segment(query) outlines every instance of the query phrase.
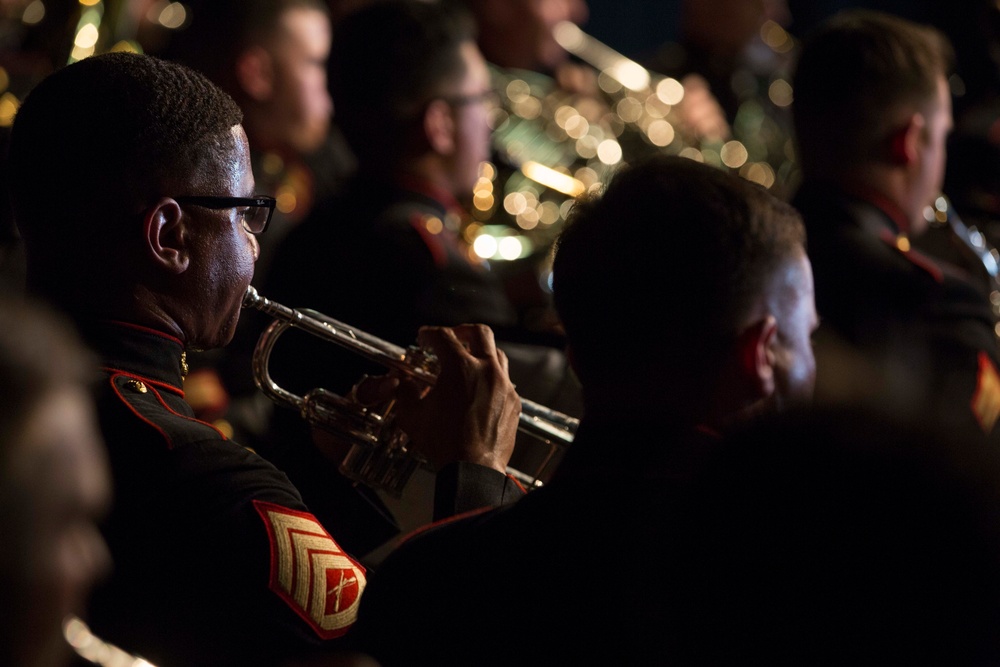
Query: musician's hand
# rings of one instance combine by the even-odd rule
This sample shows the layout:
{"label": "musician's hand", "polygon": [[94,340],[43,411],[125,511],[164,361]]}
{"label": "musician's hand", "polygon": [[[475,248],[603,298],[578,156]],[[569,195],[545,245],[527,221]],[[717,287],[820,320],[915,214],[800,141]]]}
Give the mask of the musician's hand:
{"label": "musician's hand", "polygon": [[429,390],[412,381],[385,376],[366,379],[355,388],[356,397],[364,403],[383,400],[393,392],[397,398],[396,413],[397,424],[410,438],[412,444],[437,468],[454,461],[465,461],[487,466],[503,472],[512,454],[521,404],[509,377],[507,356],[496,346],[492,331],[486,325],[462,325],[457,327],[423,327],[419,333],[418,344],[434,353],[442,365],[435,386]]}
{"label": "musician's hand", "polygon": [[696,74],[689,74],[681,80],[685,93],[682,102],[675,107],[685,127],[698,138],[703,140],[716,141],[727,139],[731,136],[731,130],[722,107],[711,91],[707,80]]}

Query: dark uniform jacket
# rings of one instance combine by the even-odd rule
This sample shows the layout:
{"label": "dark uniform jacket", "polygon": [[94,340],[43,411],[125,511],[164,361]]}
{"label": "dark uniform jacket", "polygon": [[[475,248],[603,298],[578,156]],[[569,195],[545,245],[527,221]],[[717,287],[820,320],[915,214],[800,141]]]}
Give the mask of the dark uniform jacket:
{"label": "dark uniform jacket", "polygon": [[700,431],[678,433],[658,421],[656,416],[645,422],[627,423],[585,418],[569,451],[551,483],[507,507],[443,522],[413,535],[384,560],[363,601],[358,623],[345,640],[376,657],[382,665],[620,665],[667,664],[677,645],[675,539],[689,513],[685,508],[685,486],[718,440],[716,435]]}
{"label": "dark uniform jacket", "polygon": [[[163,667],[278,665],[281,659],[323,646],[344,634],[353,622],[367,573],[312,515],[285,474],[257,454],[224,437],[215,427],[195,420],[183,394],[182,341],[164,333],[125,323],[99,323],[85,327],[86,340],[102,355],[105,375],[99,400],[99,415],[112,466],[115,500],[105,531],[114,563],[113,575],[94,595],[89,618],[96,634]],[[504,475],[475,465],[442,472],[441,488],[451,486],[452,510],[481,506],[512,492]]]}
{"label": "dark uniform jacket", "polygon": [[953,266],[913,250],[890,213],[892,206],[849,196],[817,183],[804,184],[793,201],[806,220],[808,252],[814,274],[817,309],[821,323],[817,338],[817,400],[836,400],[859,397],[904,414],[934,414],[944,425],[987,434],[992,439],[1000,438],[996,421],[1000,411],[1000,383],[997,376],[998,351],[994,317],[984,295],[969,280],[968,274]]}

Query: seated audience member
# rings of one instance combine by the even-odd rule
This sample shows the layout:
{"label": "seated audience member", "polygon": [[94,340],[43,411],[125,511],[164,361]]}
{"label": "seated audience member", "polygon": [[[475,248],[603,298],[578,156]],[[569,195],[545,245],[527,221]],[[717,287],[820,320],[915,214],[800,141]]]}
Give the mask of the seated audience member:
{"label": "seated audience member", "polygon": [[[683,518],[684,489],[725,432],[755,416],[809,400],[815,371],[809,337],[817,324],[803,226],[796,211],[753,183],[685,158],[660,156],[622,170],[599,197],[579,203],[557,244],[554,262],[554,300],[566,328],[572,360],[584,387],[585,413],[573,444],[551,482],[501,511],[481,513],[431,528],[407,540],[386,558],[365,596],[351,640],[386,666],[414,664],[644,664],[667,663],[678,640],[675,618],[684,611],[673,603],[675,528]],[[621,234],[622,220],[629,220],[632,234]],[[492,575],[484,577],[476,570],[485,564]]]}
{"label": "seated audience member", "polygon": [[967,272],[914,250],[912,240],[928,228],[924,211],[940,194],[944,176],[946,139],[952,127],[951,98],[948,83],[952,49],[937,30],[883,13],[858,10],[835,15],[804,39],[795,71],[793,115],[804,182],[792,201],[804,217],[809,236],[809,254],[815,273],[817,307],[823,323],[817,341],[818,401],[876,401],[916,415],[934,414],[946,428],[972,431],[996,441],[1000,436],[1000,384],[997,373],[998,353],[995,320],[985,295],[970,282]]}
{"label": "seated audience member", "polygon": [[[97,409],[117,496],[104,531],[116,566],[111,578],[92,595],[88,618],[97,634],[159,665],[272,665],[317,651],[333,651],[354,621],[367,573],[310,512],[289,479],[271,464],[195,417],[182,389],[188,351],[224,346],[233,336],[258,253],[257,235],[265,230],[274,201],[257,195],[239,106],[203,76],[186,67],[143,54],[113,53],[87,58],[57,71],[35,87],[19,110],[12,132],[10,152],[14,213],[26,247],[28,289],[71,315],[86,341],[100,356],[103,378]],[[456,511],[497,503],[522,492],[504,473],[520,403],[507,376],[505,355],[497,351],[486,326],[425,330],[420,340],[437,354],[444,365],[438,385],[421,401],[401,392],[399,409],[415,411],[445,390],[462,419],[436,419],[425,432],[409,431],[414,446],[446,447],[433,459],[441,465],[437,477]],[[88,170],[67,170],[66,155],[88,155]],[[452,391],[445,379],[453,365],[465,382]],[[465,401],[489,407],[480,413],[460,407]],[[467,420],[482,417],[481,429]]]}
{"label": "seated audience member", "polygon": [[71,648],[63,637],[63,623],[68,617],[83,615],[89,589],[109,568],[108,550],[97,526],[111,498],[110,474],[94,416],[90,385],[96,377],[96,366],[66,322],[39,305],[5,297],[0,303],[0,393],[4,398],[0,419],[0,587],[0,664],[23,667],[56,667],[70,664]]}

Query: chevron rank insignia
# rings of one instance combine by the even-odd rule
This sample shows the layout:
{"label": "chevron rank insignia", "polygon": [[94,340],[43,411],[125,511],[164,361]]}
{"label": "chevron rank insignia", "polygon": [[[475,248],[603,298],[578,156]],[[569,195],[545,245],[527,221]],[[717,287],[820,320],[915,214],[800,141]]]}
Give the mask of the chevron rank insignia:
{"label": "chevron rank insignia", "polygon": [[324,640],[344,635],[356,619],[361,593],[366,584],[365,569],[345,553],[311,513],[292,510],[278,505],[255,500],[253,504],[263,521],[268,533],[271,551],[269,588],[280,597]]}
{"label": "chevron rank insignia", "polygon": [[971,408],[984,432],[988,435],[992,430],[1000,414],[1000,378],[994,365],[986,353],[981,351],[978,356],[978,371],[977,386],[971,402]]}

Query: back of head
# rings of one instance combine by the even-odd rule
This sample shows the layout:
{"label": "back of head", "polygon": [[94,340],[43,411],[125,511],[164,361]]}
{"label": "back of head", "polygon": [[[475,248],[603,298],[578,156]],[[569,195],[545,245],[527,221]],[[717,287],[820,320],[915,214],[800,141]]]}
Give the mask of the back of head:
{"label": "back of head", "polygon": [[98,285],[108,277],[101,270],[128,262],[118,254],[123,244],[139,238],[141,230],[138,215],[159,196],[186,194],[170,190],[196,187],[200,168],[234,143],[231,128],[241,122],[241,112],[234,102],[203,76],[183,66],[148,56],[129,53],[111,53],[87,58],[52,74],[33,89],[16,115],[10,145],[11,191],[15,218],[26,246],[29,288],[65,302],[65,290]]}
{"label": "back of head", "polygon": [[338,125],[342,128],[362,168],[371,171],[388,171],[419,148],[413,145],[424,109],[434,98],[448,93],[466,70],[460,51],[461,44],[475,39],[474,25],[470,16],[458,4],[415,0],[385,0],[372,3],[346,16],[336,27],[329,76]]}
{"label": "back of head", "polygon": [[680,157],[656,156],[623,169],[611,181],[602,196],[578,202],[554,248],[553,285],[555,305],[565,329],[589,405],[600,399],[649,405],[701,405],[717,377],[722,355],[735,340],[752,308],[759,304],[769,279],[782,262],[804,251],[805,234],[798,212],[757,185],[713,167]]}
{"label": "back of head", "polygon": [[801,162],[806,175],[829,169],[843,169],[859,162],[871,161],[884,152],[889,133],[906,109],[919,109],[936,97],[938,79],[948,74],[952,66],[952,49],[946,37],[934,28],[917,24],[889,14],[864,10],[847,10],[826,21],[803,40],[793,79],[794,101],[792,109]]}

